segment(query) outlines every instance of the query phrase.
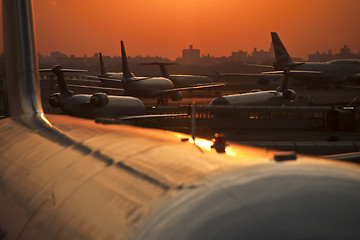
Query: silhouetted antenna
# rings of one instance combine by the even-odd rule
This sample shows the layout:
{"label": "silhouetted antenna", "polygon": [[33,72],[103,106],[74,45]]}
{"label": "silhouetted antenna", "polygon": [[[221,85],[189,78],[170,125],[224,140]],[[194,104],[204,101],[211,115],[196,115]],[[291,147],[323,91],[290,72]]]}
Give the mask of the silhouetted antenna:
{"label": "silhouetted antenna", "polygon": [[100,68],[100,74],[102,75],[106,74],[106,71],[104,65],[102,54],[103,53],[99,52],[99,56]]}

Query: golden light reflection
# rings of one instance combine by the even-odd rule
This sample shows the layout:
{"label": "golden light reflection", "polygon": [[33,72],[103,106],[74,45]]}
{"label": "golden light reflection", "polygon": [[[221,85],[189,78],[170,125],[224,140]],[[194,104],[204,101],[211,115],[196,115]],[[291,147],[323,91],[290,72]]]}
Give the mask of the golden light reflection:
{"label": "golden light reflection", "polygon": [[225,153],[228,155],[233,156],[237,156],[236,152],[234,151],[235,150],[230,147],[228,145],[225,150]]}
{"label": "golden light reflection", "polygon": [[45,113],[41,113],[41,119],[45,122],[51,127],[53,127],[49,120],[47,119],[46,118],[44,114]]}
{"label": "golden light reflection", "polygon": [[[210,147],[213,145],[213,141],[201,138],[195,138],[195,145],[201,148],[202,149],[209,151],[210,151],[214,150]],[[194,140],[188,135],[177,133],[174,134],[181,139],[188,139],[188,141],[189,143],[194,144]],[[224,153],[230,156],[237,156],[235,149],[228,146],[227,146]]]}
{"label": "golden light reflection", "polygon": [[[214,142],[205,139],[197,138],[195,140],[195,145],[202,148],[203,149],[210,151],[211,151],[211,147],[213,143]],[[194,144],[194,140],[192,139],[190,139],[189,142],[193,144]]]}

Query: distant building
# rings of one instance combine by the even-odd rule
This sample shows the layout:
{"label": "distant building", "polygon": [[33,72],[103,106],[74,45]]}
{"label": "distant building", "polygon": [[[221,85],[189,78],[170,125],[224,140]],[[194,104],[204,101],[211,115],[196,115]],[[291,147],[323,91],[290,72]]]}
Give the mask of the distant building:
{"label": "distant building", "polygon": [[240,50],[236,52],[232,52],[230,58],[229,56],[229,60],[236,62],[244,62],[248,61],[248,53],[241,50]]}
{"label": "distant building", "polygon": [[270,52],[267,52],[263,50],[258,51],[257,48],[254,48],[253,52],[251,54],[251,62],[257,63],[261,63],[269,59],[270,59],[271,55],[270,57]]}
{"label": "distant building", "polygon": [[312,54],[308,56],[308,60],[314,62],[324,62],[333,60],[338,59],[360,59],[360,53],[358,54],[356,54],[352,53],[350,48],[346,45],[344,45],[344,47],[340,49],[340,53],[336,54],[333,54],[331,50],[328,51],[328,53],[321,53],[317,51],[315,54]]}
{"label": "distant building", "polygon": [[351,53],[351,49],[346,45],[344,45],[344,47],[340,49],[340,54],[336,54],[335,57],[335,59],[353,59],[360,58],[360,55],[358,54]]}
{"label": "distant building", "polygon": [[191,45],[190,44],[189,49],[186,49],[182,50],[182,56],[181,63],[183,64],[190,65],[194,65],[199,64],[200,58],[200,50],[198,49],[193,49],[193,45]]}

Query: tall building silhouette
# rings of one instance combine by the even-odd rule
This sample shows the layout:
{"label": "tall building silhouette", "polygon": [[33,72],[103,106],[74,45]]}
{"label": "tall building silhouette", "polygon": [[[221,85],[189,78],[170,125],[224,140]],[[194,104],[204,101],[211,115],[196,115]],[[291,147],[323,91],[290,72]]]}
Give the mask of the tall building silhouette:
{"label": "tall building silhouette", "polygon": [[181,63],[184,64],[190,64],[188,65],[196,64],[194,65],[199,64],[200,58],[200,50],[198,49],[194,49],[192,44],[191,46],[190,44],[189,49],[183,49],[182,52],[182,56]]}

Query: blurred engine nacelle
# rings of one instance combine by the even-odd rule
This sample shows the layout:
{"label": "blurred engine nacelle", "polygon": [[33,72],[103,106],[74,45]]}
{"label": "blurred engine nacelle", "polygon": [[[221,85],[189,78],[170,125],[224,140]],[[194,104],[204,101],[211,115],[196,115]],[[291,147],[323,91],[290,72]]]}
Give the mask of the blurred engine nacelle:
{"label": "blurred engine nacelle", "polygon": [[179,91],[171,93],[170,98],[172,101],[179,101],[183,99],[183,93]]}
{"label": "blurred engine nacelle", "polygon": [[60,107],[60,95],[59,93],[55,93],[50,96],[48,101],[51,107],[56,108]]}
{"label": "blurred engine nacelle", "polygon": [[296,98],[296,93],[295,91],[291,89],[288,89],[283,92],[283,96],[286,100],[291,101],[295,100]]}
{"label": "blurred engine nacelle", "polygon": [[102,107],[108,104],[109,100],[107,95],[104,93],[96,93],[92,95],[90,99],[90,102],[93,106],[98,107]]}

